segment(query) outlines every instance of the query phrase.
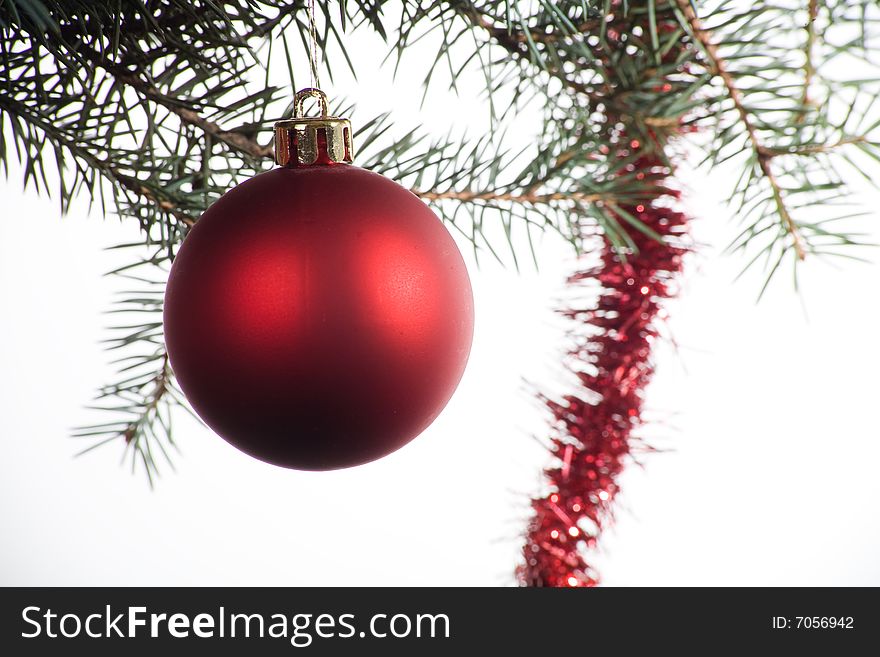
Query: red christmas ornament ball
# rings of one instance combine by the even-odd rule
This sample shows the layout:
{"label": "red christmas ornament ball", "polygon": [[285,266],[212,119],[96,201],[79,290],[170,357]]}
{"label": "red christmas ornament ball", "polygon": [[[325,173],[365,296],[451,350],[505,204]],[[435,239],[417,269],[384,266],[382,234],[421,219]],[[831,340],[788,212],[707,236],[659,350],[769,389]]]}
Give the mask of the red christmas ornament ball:
{"label": "red christmas ornament ball", "polygon": [[271,464],[305,470],[327,470],[363,464],[393,452],[422,432],[444,408],[464,372],[473,334],[473,298],[466,267],[453,239],[434,213],[415,194],[382,176],[351,165],[331,164],[269,170],[233,188],[205,212],[186,238],[173,263],[165,296],[164,327],[170,363],[185,395],[198,415],[220,436],[244,452]]}

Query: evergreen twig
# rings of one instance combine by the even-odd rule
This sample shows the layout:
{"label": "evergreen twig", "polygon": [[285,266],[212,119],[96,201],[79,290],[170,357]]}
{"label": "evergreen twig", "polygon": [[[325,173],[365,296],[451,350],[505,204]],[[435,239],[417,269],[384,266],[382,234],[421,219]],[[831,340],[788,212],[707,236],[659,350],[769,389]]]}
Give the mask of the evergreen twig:
{"label": "evergreen twig", "polygon": [[690,0],[676,0],[681,11],[686,18],[693,34],[708,58],[710,69],[721,79],[745,129],[761,171],[770,185],[779,215],[786,229],[792,237],[798,259],[805,259],[807,251],[799,226],[792,217],[784,199],[782,188],[771,164],[775,152],[765,146],[759,136],[754,123],[744,103],[743,96],[728,68],[726,62],[720,55],[717,47],[713,41],[710,33],[704,28],[693,7]]}

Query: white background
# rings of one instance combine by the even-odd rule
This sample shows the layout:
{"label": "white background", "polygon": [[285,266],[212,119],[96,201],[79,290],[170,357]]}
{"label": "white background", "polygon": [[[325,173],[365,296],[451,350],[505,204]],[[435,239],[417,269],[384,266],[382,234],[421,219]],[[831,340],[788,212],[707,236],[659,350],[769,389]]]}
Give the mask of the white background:
{"label": "white background", "polygon": [[[554,390],[565,389],[558,361],[563,346],[561,322],[552,313],[575,262],[562,239],[547,233],[539,249],[540,271],[506,269],[486,258],[476,267],[467,244],[460,243],[470,268],[477,302],[476,338],[468,370],[455,397],[437,422],[409,446],[379,462],[336,473],[303,473],[278,469],[250,459],[181,414],[177,433],[184,452],[154,490],[118,465],[122,446],[109,446],[76,460],[72,455],[83,446],[68,437],[70,427],[96,420],[81,408],[113,373],[98,342],[111,318],[103,315],[119,282],[101,276],[120,261],[107,246],[138,239],[137,227],[77,206],[62,219],[56,202],[22,191],[18,170],[0,188],[0,584],[399,585],[511,585],[531,494],[538,489],[547,455],[531,435],[546,435],[542,411],[523,380]],[[800,297],[783,273],[759,305],[755,303],[764,272],[757,269],[734,283],[744,259],[721,254],[736,229],[732,212],[721,204],[731,171],[694,172],[685,164],[681,174],[700,249],[689,261],[680,298],[670,304],[668,330],[677,342],[658,346],[656,377],[648,392],[648,439],[668,449],[624,474],[617,523],[605,536],[595,561],[608,585],[880,585],[880,501],[878,405],[880,267],[840,261],[837,269],[815,261],[804,266]],[[424,110],[419,108],[425,60],[414,57],[394,82],[390,66],[360,70],[359,83],[341,76],[326,90],[358,100],[360,118],[393,108],[412,121],[400,127],[401,135],[417,122],[481,130],[480,77],[466,77],[460,97],[435,87]],[[375,41],[363,41],[363,61],[372,67],[385,52]],[[863,229],[880,241],[876,215],[863,220]],[[880,194],[866,191],[862,198],[869,209],[880,203]]]}

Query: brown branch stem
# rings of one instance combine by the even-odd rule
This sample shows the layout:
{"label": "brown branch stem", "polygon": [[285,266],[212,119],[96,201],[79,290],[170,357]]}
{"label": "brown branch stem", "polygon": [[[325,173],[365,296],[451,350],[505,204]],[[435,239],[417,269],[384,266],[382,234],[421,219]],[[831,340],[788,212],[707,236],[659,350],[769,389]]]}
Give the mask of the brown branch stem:
{"label": "brown branch stem", "polygon": [[155,411],[168,390],[169,382],[169,364],[167,352],[162,357],[162,366],[160,370],[152,380],[154,386],[149,396],[149,401],[143,406],[143,410],[136,419],[129,423],[126,428],[121,434],[127,444],[136,438],[144,422],[146,422],[150,414]]}
{"label": "brown branch stem", "polygon": [[[806,35],[806,41],[804,49],[805,59],[803,68],[804,70],[804,82],[801,103],[805,110],[811,101],[810,96],[810,88],[816,71],[813,59],[813,54],[816,38],[815,22],[818,15],[819,5],[817,0],[809,0],[808,5],[808,19],[805,27]],[[803,121],[805,115],[805,111],[801,114],[800,120]]]}

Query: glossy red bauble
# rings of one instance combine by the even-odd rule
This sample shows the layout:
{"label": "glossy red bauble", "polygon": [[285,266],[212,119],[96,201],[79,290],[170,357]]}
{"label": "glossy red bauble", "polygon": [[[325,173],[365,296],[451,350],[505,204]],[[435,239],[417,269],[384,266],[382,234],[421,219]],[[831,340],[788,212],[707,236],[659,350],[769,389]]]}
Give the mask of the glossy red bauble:
{"label": "glossy red bauble", "polygon": [[236,186],[205,212],[185,240],[173,264],[166,293],[164,317],[167,348],[175,375],[193,409],[215,432],[242,451],[267,462],[296,469],[323,470],[363,464],[396,450],[423,431],[447,404],[461,377],[469,354],[473,329],[473,299],[466,268],[452,237],[431,210],[411,192],[379,175],[348,164],[273,169]]}

